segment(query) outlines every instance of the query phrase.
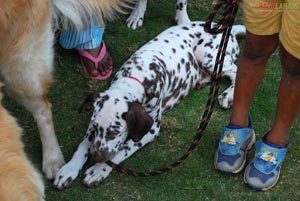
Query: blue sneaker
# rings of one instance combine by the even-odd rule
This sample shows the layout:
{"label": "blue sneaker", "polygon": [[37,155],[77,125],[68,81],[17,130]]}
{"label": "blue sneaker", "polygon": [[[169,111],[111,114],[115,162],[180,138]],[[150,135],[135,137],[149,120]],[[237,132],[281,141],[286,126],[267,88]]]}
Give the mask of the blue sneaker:
{"label": "blue sneaker", "polygon": [[258,191],[266,191],[270,189],[275,186],[278,181],[280,174],[281,166],[284,159],[286,155],[288,144],[284,148],[272,144],[265,141],[265,136],[262,140],[256,143],[256,150],[254,159],[249,163],[245,171],[244,176],[244,182],[251,188]]}
{"label": "blue sneaker", "polygon": [[244,168],[246,161],[246,155],[248,150],[250,150],[255,142],[255,134],[252,128],[252,124],[249,118],[249,128],[241,128],[237,126],[226,126],[222,131],[220,136],[219,145],[217,150],[215,154],[215,159],[214,164],[216,169],[223,173],[227,173],[234,174],[238,173]]}

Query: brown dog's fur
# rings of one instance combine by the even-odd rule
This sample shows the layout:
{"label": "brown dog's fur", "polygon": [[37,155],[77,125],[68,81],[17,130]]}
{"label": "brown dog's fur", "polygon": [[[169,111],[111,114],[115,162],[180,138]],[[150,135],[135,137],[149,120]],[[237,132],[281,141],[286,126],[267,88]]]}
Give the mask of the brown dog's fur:
{"label": "brown dog's fur", "polygon": [[[16,121],[6,110],[0,102],[0,159],[0,201],[42,201],[44,196],[44,187],[41,178],[39,174],[32,165],[27,158],[24,152],[21,137],[22,130],[18,125]],[[0,100],[2,97],[2,92],[0,95]]]}
{"label": "brown dog's fur", "polygon": [[0,8],[0,76],[1,80],[4,84],[5,92],[21,104],[30,111],[37,122],[41,140],[43,147],[43,171],[48,179],[52,179],[55,175],[59,167],[65,162],[56,138],[52,118],[51,105],[47,98],[48,89],[52,83],[53,61],[54,27],[63,27],[69,22],[75,30],[79,30],[83,28],[87,21],[93,20],[103,23],[103,19],[110,19],[114,16],[115,12],[121,11],[121,8],[128,5],[126,4],[132,0],[2,0]]}

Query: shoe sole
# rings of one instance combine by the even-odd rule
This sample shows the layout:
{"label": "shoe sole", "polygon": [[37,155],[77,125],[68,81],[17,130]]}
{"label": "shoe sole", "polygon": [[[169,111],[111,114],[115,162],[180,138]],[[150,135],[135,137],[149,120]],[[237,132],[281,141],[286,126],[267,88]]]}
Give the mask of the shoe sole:
{"label": "shoe sole", "polygon": [[228,174],[236,174],[240,172],[244,169],[246,163],[247,153],[250,149],[251,150],[256,140],[256,136],[254,130],[252,130],[253,134],[252,138],[250,142],[245,150],[245,155],[242,165],[236,170],[230,172],[219,170],[216,165],[216,163],[214,163],[215,169],[223,173]]}

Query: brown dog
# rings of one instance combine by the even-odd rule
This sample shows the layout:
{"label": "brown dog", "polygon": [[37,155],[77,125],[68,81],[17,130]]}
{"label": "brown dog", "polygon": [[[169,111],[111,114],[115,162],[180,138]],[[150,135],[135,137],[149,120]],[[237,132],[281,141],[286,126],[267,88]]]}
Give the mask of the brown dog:
{"label": "brown dog", "polygon": [[58,168],[64,163],[64,159],[56,138],[53,125],[51,109],[51,105],[47,99],[47,91],[52,82],[53,60],[54,27],[63,27],[68,23],[72,25],[75,30],[80,30],[88,21],[93,20],[100,24],[106,19],[111,19],[115,16],[115,11],[121,11],[122,7],[132,0],[2,0],[0,11],[0,77],[5,86],[5,90],[10,97],[12,97],[30,111],[37,122],[43,147],[43,171],[49,179],[53,178]]}
{"label": "brown dog", "polygon": [[[35,169],[27,158],[24,152],[21,137],[22,130],[18,125],[16,121],[5,109],[0,103],[0,159],[0,201],[40,201],[44,200],[44,186],[41,178],[39,174]],[[0,95],[0,102],[2,97],[2,92]]]}

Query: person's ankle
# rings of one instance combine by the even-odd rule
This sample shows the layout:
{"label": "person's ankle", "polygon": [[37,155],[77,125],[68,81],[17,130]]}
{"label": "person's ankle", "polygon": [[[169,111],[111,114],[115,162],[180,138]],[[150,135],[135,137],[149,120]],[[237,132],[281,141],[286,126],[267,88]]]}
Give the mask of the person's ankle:
{"label": "person's ankle", "polygon": [[102,43],[100,46],[92,49],[87,49],[86,51],[90,53],[93,57],[97,57],[98,56],[101,49]]}
{"label": "person's ankle", "polygon": [[236,118],[232,117],[229,124],[230,127],[234,127],[247,128],[251,128],[252,126],[252,122],[250,117],[246,118],[248,119],[242,120],[242,118]]}
{"label": "person's ankle", "polygon": [[274,147],[280,148],[284,148],[287,147],[288,143],[289,143],[289,139],[288,139],[281,137],[277,137],[275,136],[270,132],[268,133],[263,137],[263,141],[268,144]]}

